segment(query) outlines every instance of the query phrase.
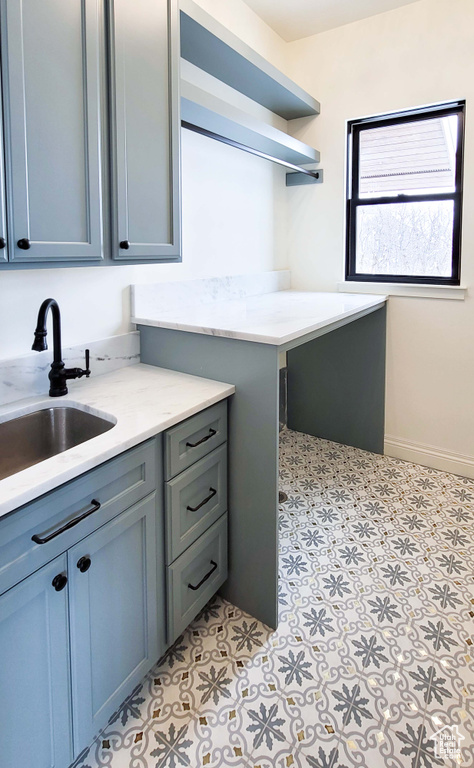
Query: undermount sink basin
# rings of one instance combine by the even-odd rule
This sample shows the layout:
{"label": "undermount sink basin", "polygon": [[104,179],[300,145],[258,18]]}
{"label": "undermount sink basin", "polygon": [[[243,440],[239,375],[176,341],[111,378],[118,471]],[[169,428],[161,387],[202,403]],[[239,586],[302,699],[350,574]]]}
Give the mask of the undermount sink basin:
{"label": "undermount sink basin", "polygon": [[114,426],[114,422],[71,406],[57,406],[35,411],[0,423],[0,480],[87,441],[108,431]]}

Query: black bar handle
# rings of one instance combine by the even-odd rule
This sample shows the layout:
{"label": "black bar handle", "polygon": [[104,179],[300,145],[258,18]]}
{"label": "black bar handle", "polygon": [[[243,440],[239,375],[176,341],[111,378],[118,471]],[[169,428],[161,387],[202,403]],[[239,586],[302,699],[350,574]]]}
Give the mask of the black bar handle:
{"label": "black bar handle", "polygon": [[200,445],[208,440],[216,434],[217,434],[217,431],[212,428],[209,429],[209,434],[205,436],[200,440],[198,442],[194,443],[187,442],[186,445],[188,447],[194,448]]}
{"label": "black bar handle", "polygon": [[25,238],[21,238],[23,239],[18,240],[17,245],[21,250],[26,250],[30,249],[30,243],[29,239]]}
{"label": "black bar handle", "polygon": [[187,506],[187,510],[194,512],[198,511],[198,510],[214,497],[217,493],[217,490],[211,487],[209,489],[210,493],[199,505],[195,507]]}
{"label": "black bar handle", "polygon": [[188,588],[189,588],[194,591],[198,590],[210,577],[215,570],[216,570],[218,566],[217,563],[212,560],[210,562],[213,567],[211,569],[196,586],[191,585],[193,584],[188,583]]}
{"label": "black bar handle", "polygon": [[90,369],[90,350],[86,348],[85,353],[85,375],[87,378],[89,377],[91,372]]}
{"label": "black bar handle", "polygon": [[73,519],[51,534],[43,537],[36,534],[32,536],[32,541],[38,544],[45,544],[76,525],[93,513],[100,509],[101,505],[99,501],[92,499],[91,502],[92,506],[84,513]]}

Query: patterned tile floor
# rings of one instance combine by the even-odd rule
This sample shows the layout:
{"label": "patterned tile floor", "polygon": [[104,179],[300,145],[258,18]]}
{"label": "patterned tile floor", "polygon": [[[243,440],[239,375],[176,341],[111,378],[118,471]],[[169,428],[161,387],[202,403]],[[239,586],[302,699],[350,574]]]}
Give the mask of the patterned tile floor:
{"label": "patterned tile floor", "polygon": [[[91,747],[76,760],[73,768],[160,768],[237,766],[241,768],[430,768],[437,765],[474,767],[474,481],[285,430],[281,435],[281,488],[289,497],[280,507],[280,624],[276,633],[230,604],[216,597],[132,694]],[[445,725],[457,726],[462,754],[452,758],[435,756],[432,734]]]}

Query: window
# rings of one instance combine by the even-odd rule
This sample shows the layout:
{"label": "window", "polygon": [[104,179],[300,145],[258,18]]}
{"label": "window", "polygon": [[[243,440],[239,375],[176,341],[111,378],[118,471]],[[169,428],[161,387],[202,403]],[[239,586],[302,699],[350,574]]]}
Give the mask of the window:
{"label": "window", "polygon": [[396,114],[351,121],[348,127],[348,180],[346,280],[458,285],[460,281],[460,247],[462,192],[462,163],[464,120],[464,102],[455,102]]}

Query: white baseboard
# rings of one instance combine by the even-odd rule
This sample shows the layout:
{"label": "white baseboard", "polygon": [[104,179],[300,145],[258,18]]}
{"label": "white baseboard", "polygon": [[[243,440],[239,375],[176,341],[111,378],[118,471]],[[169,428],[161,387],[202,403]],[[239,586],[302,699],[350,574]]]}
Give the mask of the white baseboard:
{"label": "white baseboard", "polygon": [[386,434],[384,444],[384,451],[386,455],[451,473],[474,479],[474,457],[443,450],[434,446],[402,440]]}

